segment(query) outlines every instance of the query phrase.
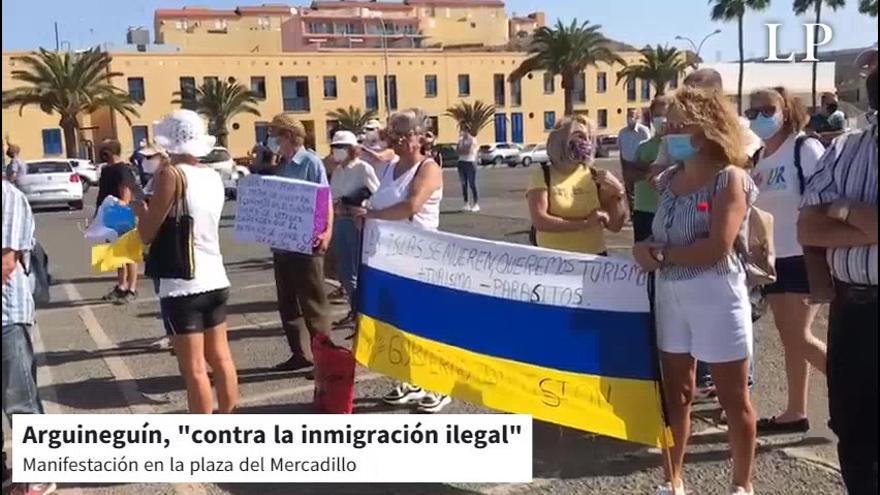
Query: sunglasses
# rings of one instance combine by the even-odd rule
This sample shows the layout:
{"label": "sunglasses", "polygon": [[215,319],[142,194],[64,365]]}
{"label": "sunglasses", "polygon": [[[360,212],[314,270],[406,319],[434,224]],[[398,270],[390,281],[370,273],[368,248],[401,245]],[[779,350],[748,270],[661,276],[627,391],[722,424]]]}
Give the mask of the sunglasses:
{"label": "sunglasses", "polygon": [[754,120],[760,115],[769,118],[774,116],[777,112],[777,106],[770,105],[756,108],[750,108],[745,111],[744,114],[749,120]]}
{"label": "sunglasses", "polygon": [[389,131],[388,134],[389,139],[393,141],[398,141],[410,138],[417,134],[413,131],[409,131],[400,133],[393,131]]}

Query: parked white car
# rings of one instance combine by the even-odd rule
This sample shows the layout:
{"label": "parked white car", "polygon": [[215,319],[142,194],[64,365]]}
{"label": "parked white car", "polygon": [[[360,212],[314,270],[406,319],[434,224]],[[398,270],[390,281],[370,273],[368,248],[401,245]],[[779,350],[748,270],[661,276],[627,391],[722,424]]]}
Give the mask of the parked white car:
{"label": "parked white car", "polygon": [[509,163],[509,167],[515,167],[518,163],[525,167],[529,167],[532,163],[545,164],[549,164],[550,162],[545,144],[531,144],[525,146],[519,154],[516,162]]}
{"label": "parked white car", "polygon": [[239,170],[230,153],[225,147],[215,147],[207,155],[199,159],[200,163],[207,165],[219,173],[223,181],[227,198],[236,198],[237,182],[239,178]]}
{"label": "parked white car", "polygon": [[98,184],[100,175],[98,167],[91,161],[86,159],[68,159],[71,165],[79,176],[82,181],[83,192],[86,193],[91,186],[97,186]]}
{"label": "parked white car", "polygon": [[27,162],[28,171],[25,177],[19,180],[18,185],[31,205],[51,206],[66,205],[75,210],[81,210],[83,206],[83,187],[81,178],[71,165],[70,161],[66,159],[48,159],[44,160],[35,160]]}
{"label": "parked white car", "polygon": [[479,157],[481,164],[489,164],[500,165],[504,163],[510,163],[516,161],[522,148],[519,144],[511,143],[497,143],[479,146]]}

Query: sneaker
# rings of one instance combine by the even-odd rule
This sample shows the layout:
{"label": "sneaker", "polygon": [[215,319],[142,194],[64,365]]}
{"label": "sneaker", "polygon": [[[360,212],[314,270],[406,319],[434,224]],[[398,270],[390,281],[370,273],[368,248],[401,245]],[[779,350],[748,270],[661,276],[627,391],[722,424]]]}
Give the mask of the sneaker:
{"label": "sneaker", "polygon": [[125,290],[121,296],[114,301],[114,303],[119,304],[126,304],[137,299],[137,292],[130,290]]}
{"label": "sneaker", "polygon": [[167,337],[162,337],[150,343],[147,347],[151,349],[157,349],[164,350],[169,349],[173,346],[171,346],[170,338],[166,336]]}
{"label": "sneaker", "polygon": [[480,212],[481,209],[479,205],[480,204],[474,203],[471,207],[469,211],[475,213]]}
{"label": "sneaker", "polygon": [[102,298],[103,301],[114,302],[124,297],[128,291],[118,286],[114,286],[112,290],[104,296]]}
{"label": "sneaker", "polygon": [[450,404],[452,400],[450,396],[431,392],[429,392],[420,400],[417,408],[419,412],[426,413],[437,413]]}
{"label": "sneaker", "polygon": [[396,405],[403,405],[417,402],[426,396],[426,392],[422,388],[406,383],[398,383],[393,389],[383,396],[382,400],[387,404]]}
{"label": "sneaker", "polygon": [[469,203],[465,203],[461,210],[463,212],[470,212],[472,211],[472,207]]}
{"label": "sneaker", "polygon": [[48,495],[53,493],[56,491],[57,487],[55,483],[33,483],[27,485],[27,489],[24,493],[27,495]]}
{"label": "sneaker", "polygon": [[683,485],[680,485],[676,487],[672,485],[672,483],[668,482],[661,485],[656,488],[655,495],[686,495],[686,491]]}
{"label": "sneaker", "polygon": [[293,371],[299,371],[314,367],[312,362],[308,361],[304,356],[296,355],[281,363],[273,367],[274,371],[284,372]]}
{"label": "sneaker", "polygon": [[754,491],[748,491],[744,488],[739,486],[735,486],[731,488],[730,495],[754,495]]}

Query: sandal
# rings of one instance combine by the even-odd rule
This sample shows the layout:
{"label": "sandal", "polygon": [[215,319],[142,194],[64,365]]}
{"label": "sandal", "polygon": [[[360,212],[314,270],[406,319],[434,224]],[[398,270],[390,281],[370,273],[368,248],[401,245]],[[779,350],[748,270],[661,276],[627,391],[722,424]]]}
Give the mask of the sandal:
{"label": "sandal", "polygon": [[757,421],[757,431],[759,434],[770,435],[782,434],[805,433],[809,431],[810,427],[809,418],[804,418],[793,421],[782,422],[778,421],[776,415],[769,418],[762,418]]}

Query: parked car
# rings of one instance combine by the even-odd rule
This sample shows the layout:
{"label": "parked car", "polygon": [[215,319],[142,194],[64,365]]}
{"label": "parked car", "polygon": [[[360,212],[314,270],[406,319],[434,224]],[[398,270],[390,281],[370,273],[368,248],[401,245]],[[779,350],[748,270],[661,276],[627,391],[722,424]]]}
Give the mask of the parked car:
{"label": "parked car", "polygon": [[452,168],[457,167],[458,161],[458,154],[456,148],[456,144],[450,144],[437,144],[434,149],[439,153],[443,161],[443,168]]}
{"label": "parked car", "polygon": [[479,146],[479,159],[481,164],[490,164],[499,165],[503,163],[508,163],[516,161],[522,148],[519,144],[511,143],[497,143]]}
{"label": "parked car", "polygon": [[550,161],[545,144],[531,144],[524,147],[519,154],[516,161],[508,163],[510,167],[514,167],[518,164],[522,164],[523,167],[529,167],[532,163],[549,164]]}
{"label": "parked car", "polygon": [[70,164],[79,176],[82,182],[83,193],[87,193],[91,186],[97,186],[99,181],[100,174],[98,168],[91,160],[85,159],[69,159]]}
{"label": "parked car", "polygon": [[199,162],[210,167],[219,173],[223,181],[227,199],[232,199],[236,197],[237,183],[241,167],[236,165],[232,156],[226,148],[222,147],[214,147],[206,156],[199,158]]}
{"label": "parked car", "polygon": [[83,185],[79,175],[67,159],[49,159],[45,160],[36,160],[27,162],[28,171],[25,177],[19,180],[18,185],[31,205],[51,206],[66,205],[72,209],[80,211],[83,207]]}
{"label": "parked car", "polygon": [[611,153],[619,151],[618,139],[618,135],[601,135],[597,138],[596,157],[605,158],[609,157]]}

